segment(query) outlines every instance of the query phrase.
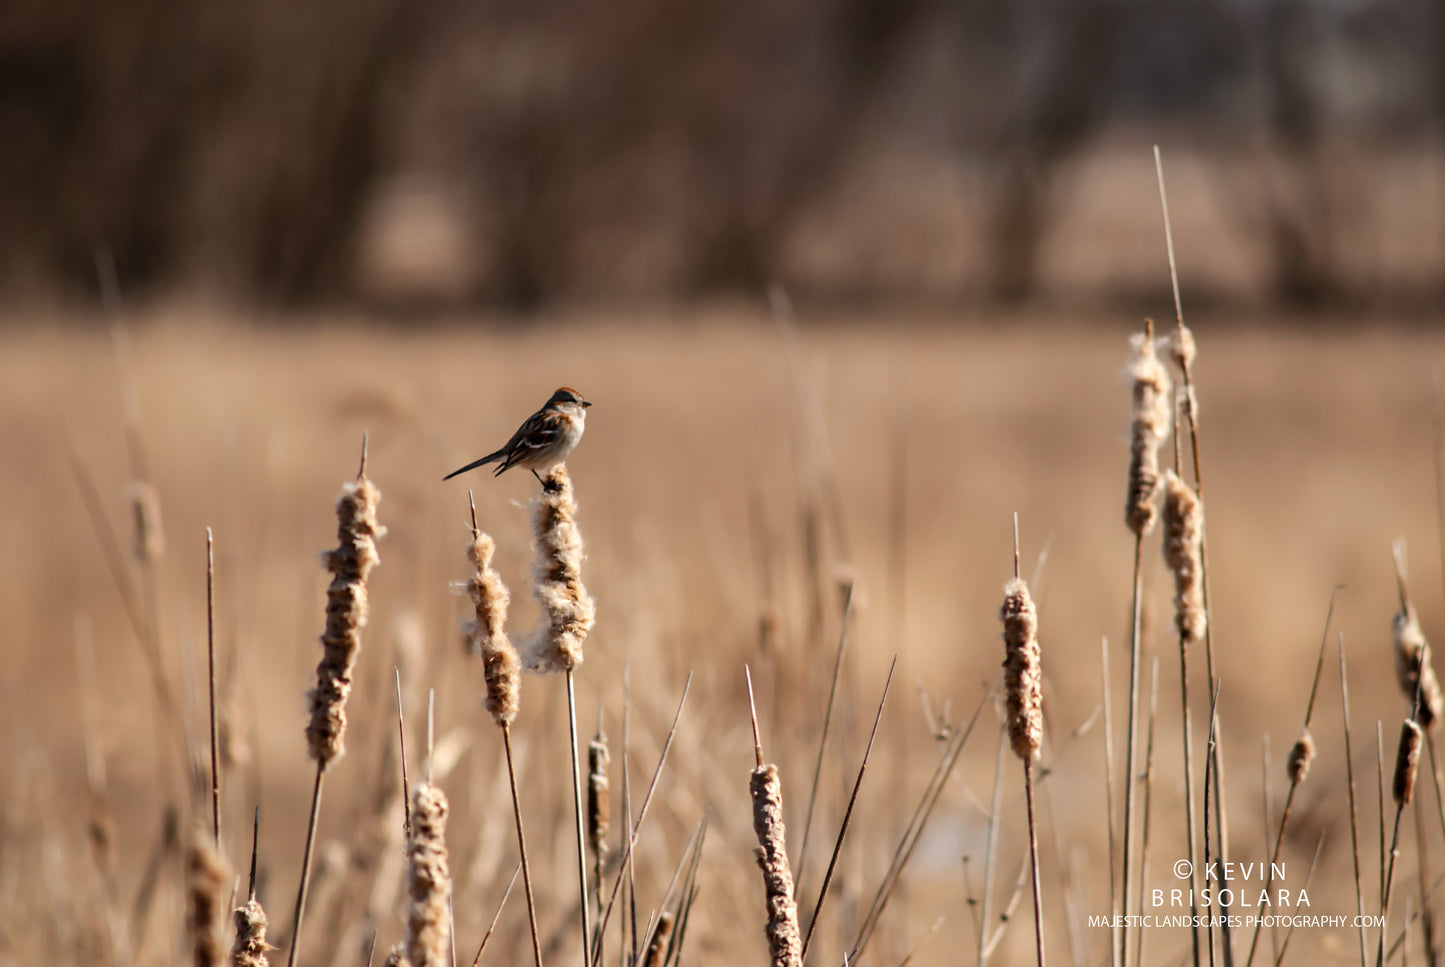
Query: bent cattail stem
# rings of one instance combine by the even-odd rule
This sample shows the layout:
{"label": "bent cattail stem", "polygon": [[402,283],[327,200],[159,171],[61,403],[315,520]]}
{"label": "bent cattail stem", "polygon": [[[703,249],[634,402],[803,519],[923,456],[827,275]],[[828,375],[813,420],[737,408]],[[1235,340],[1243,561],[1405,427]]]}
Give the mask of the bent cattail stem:
{"label": "bent cattail stem", "polygon": [[140,562],[147,565],[155,565],[164,557],[166,546],[162,522],[161,505],[158,491],[151,483],[141,480],[133,480],[127,485],[126,492],[132,511],[134,530],[134,553]]}
{"label": "bent cattail stem", "polygon": [[189,917],[192,941],[193,963],[198,967],[218,967],[223,963],[224,945],[222,930],[222,912],[226,903],[224,891],[230,886],[231,875],[210,834],[198,829],[187,852]]}
{"label": "bent cattail stem", "polygon": [[1125,513],[1126,524],[1135,535],[1141,537],[1152,529],[1158,514],[1155,499],[1159,482],[1158,449],[1168,435],[1172,409],[1171,380],[1156,354],[1152,323],[1148,323],[1145,333],[1130,337],[1134,352],[1127,370],[1132,380],[1131,455]]}
{"label": "bent cattail stem", "polygon": [[1307,729],[1302,732],[1300,737],[1290,751],[1287,762],[1287,772],[1292,784],[1302,783],[1305,779],[1316,750],[1312,736]]}
{"label": "bent cattail stem", "polygon": [[495,545],[492,537],[473,528],[473,540],[468,549],[468,556],[476,569],[467,587],[475,609],[475,618],[467,622],[467,631],[476,643],[482,659],[486,685],[485,707],[498,726],[508,726],[518,713],[520,663],[516,650],[506,634],[505,626],[510,596],[500,576],[491,565]]}
{"label": "bent cattail stem", "polygon": [[1000,612],[1000,619],[1003,623],[1006,656],[1004,664],[1008,730],[1012,749],[1021,760],[1030,761],[1038,756],[1042,738],[1042,708],[1040,650],[1037,638],[1037,613],[1025,582],[1014,577],[1005,586],[1005,599]]}
{"label": "bent cattail stem", "polygon": [[1393,781],[1393,797],[1398,806],[1408,805],[1412,799],[1418,770],[1422,731],[1413,719],[1405,719],[1402,726]]}
{"label": "bent cattail stem", "polygon": [[558,464],[544,475],[542,492],[533,502],[533,522],[537,553],[534,577],[535,593],[543,612],[543,625],[529,646],[523,662],[529,670],[545,673],[570,671],[583,662],[583,644],[595,621],[594,603],[582,583],[580,573],[583,556],[583,541],[575,521],[576,509],[572,486],[564,464]]}
{"label": "bent cattail stem", "polygon": [[1204,597],[1202,554],[1204,519],[1203,506],[1194,490],[1172,470],[1166,470],[1163,476],[1164,493],[1164,556],[1173,575],[1175,586],[1175,622],[1183,647],[1203,640],[1207,621]]}
{"label": "bent cattail stem", "polygon": [[266,953],[274,948],[265,941],[268,920],[260,902],[253,896],[242,906],[235,909],[233,916],[236,929],[236,937],[231,954],[231,967],[268,967],[269,963]]}
{"label": "bent cattail stem", "polygon": [[643,967],[663,967],[666,953],[673,931],[675,918],[671,912],[664,911],[660,915],[643,962]]}
{"label": "bent cattail stem", "polygon": [[600,733],[589,744],[588,751],[589,773],[588,777],[587,830],[588,839],[594,854],[599,862],[605,857],[607,847],[606,840],[610,827],[610,784],[608,772],[610,757],[606,736]]}
{"label": "bent cattail stem", "polygon": [[446,797],[436,786],[424,784],[418,787],[413,797],[411,836],[408,845],[408,885],[410,897],[405,940],[406,960],[414,967],[443,967],[451,964],[449,946],[451,882],[444,834],[448,808]]}
{"label": "bent cattail stem", "polygon": [[351,690],[354,668],[361,644],[360,633],[368,619],[368,601],[365,583],[371,571],[379,562],[375,542],[387,532],[375,516],[381,494],[364,475],[346,485],[336,505],[339,547],[322,555],[324,566],[335,576],[327,590],[326,624],[321,640],[325,652],[317,668],[317,682],[310,694],[311,717],[307,732],[311,756],[323,770],[344,753],[345,704]]}
{"label": "bent cattail stem", "polygon": [[754,854],[763,875],[768,915],[766,930],[773,967],[801,967],[801,942],[796,905],[793,894],[793,878],[787,857],[781,795],[781,782],[777,767],[771,763],[759,765],[751,774],[750,787],[753,804],[754,829],[760,844]]}

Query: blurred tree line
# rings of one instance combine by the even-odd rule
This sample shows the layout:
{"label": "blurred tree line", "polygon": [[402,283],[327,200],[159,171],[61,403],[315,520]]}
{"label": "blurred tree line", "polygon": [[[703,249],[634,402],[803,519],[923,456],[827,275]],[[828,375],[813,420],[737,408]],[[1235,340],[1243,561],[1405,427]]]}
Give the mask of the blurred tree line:
{"label": "blurred tree line", "polygon": [[[1445,4],[1438,0],[807,0],[738,4],[709,0],[187,0],[9,0],[0,7],[0,292],[86,294],[95,292],[94,253],[111,252],[127,290],[151,293],[194,284],[237,298],[289,305],[362,298],[526,305],[579,296],[686,297],[795,280],[799,227],[829,204],[863,225],[910,189],[908,176],[866,159],[900,152],[957,172],[968,188],[976,294],[996,300],[1022,300],[1037,292],[1040,254],[1078,158],[1112,130],[1165,128],[1245,159],[1252,186],[1238,206],[1263,239],[1270,295],[1295,304],[1323,304],[1354,297],[1361,285],[1340,264],[1368,176],[1338,160],[1356,146],[1425,146],[1433,159],[1445,98]],[[377,285],[370,267],[411,260],[424,282]],[[871,294],[845,271],[809,275],[814,286],[852,295]]]}

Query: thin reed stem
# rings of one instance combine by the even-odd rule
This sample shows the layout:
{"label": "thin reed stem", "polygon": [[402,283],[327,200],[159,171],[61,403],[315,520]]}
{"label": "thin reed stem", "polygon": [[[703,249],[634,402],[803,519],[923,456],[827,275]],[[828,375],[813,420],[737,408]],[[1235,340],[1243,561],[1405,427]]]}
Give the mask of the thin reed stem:
{"label": "thin reed stem", "polygon": [[566,682],[569,719],[575,827],[577,854],[578,883],[581,920],[583,967],[590,967],[592,960],[592,929],[588,894],[585,837],[585,820],[582,802],[581,771],[576,714],[576,705],[573,668],[569,666],[566,670]]}
{"label": "thin reed stem", "polygon": [[996,757],[992,797],[985,843],[984,878],[982,888],[980,915],[983,928],[980,932],[978,943],[978,966],[983,967],[987,961],[987,949],[988,933],[991,924],[990,907],[993,890],[997,840],[1000,821],[1004,765],[1008,744],[1006,723],[1000,723]]}
{"label": "thin reed stem", "polygon": [[211,789],[213,835],[218,851],[221,847],[221,785],[219,743],[219,734],[217,726],[214,597],[215,575],[213,537],[212,528],[206,527],[207,556],[207,650],[208,658]]}
{"label": "thin reed stem", "polygon": [[299,886],[293,915],[287,961],[288,967],[295,967],[298,957],[306,899],[308,891],[310,871],[314,850],[314,841],[319,819],[325,770],[324,766],[318,762],[313,789],[311,807],[302,859]]}
{"label": "thin reed stem", "polygon": [[849,580],[843,603],[841,625],[832,678],[821,731],[818,750],[805,817],[797,863],[797,888],[801,894],[806,875],[806,860],[811,826],[815,808],[826,747],[830,731],[848,638],[855,582]]}
{"label": "thin reed stem", "polygon": [[[1121,894],[1121,909],[1126,912],[1130,905],[1130,887],[1134,825],[1135,775],[1137,755],[1137,718],[1139,695],[1139,667],[1142,631],[1142,534],[1135,538],[1133,562],[1133,590],[1131,612],[1130,669],[1124,798],[1124,827],[1122,851]],[[1118,962],[1123,967],[1128,965],[1128,921],[1127,916],[1122,922],[1118,932],[1119,953]]]}
{"label": "thin reed stem", "polygon": [[486,946],[490,940],[519,874],[523,870],[520,862],[515,869],[491,922],[481,941],[477,952],[470,967],[479,967],[480,962]]}
{"label": "thin reed stem", "polygon": [[1105,787],[1109,856],[1109,870],[1108,874],[1111,920],[1111,936],[1110,949],[1111,967],[1121,967],[1117,937],[1120,909],[1117,892],[1118,848],[1115,822],[1114,784],[1115,764],[1113,737],[1113,723],[1107,638],[1101,638],[1101,670],[1103,701],[1105,770],[1104,783]]}
{"label": "thin reed stem", "polygon": [[[1137,943],[1136,963],[1140,965],[1147,963],[1143,913],[1144,901],[1148,888],[1148,861],[1151,836],[1152,795],[1154,760],[1154,744],[1157,713],[1158,683],[1158,660],[1156,656],[1151,663],[1151,682],[1145,758],[1144,789],[1140,861],[1139,929]],[[1191,932],[1195,938],[1195,951],[1197,956],[1197,933],[1191,925]]]}
{"label": "thin reed stem", "polygon": [[1365,909],[1363,896],[1362,873],[1359,844],[1358,809],[1351,751],[1349,697],[1343,631],[1338,634],[1338,644],[1343,732],[1348,791],[1354,883],[1356,896],[1361,962],[1362,967],[1368,967],[1367,941],[1364,921]]}
{"label": "thin reed stem", "polygon": [[1036,962],[1039,967],[1044,967],[1045,962],[1042,907],[1038,852],[1038,843],[1034,799],[1034,760],[1026,757],[1023,762],[1025,779],[1025,789],[1029,832],[1036,945]]}
{"label": "thin reed stem", "polygon": [[518,792],[509,725],[501,725],[514,817],[514,822],[517,833],[520,858],[532,945],[536,967],[542,967],[542,959],[532,885]]}

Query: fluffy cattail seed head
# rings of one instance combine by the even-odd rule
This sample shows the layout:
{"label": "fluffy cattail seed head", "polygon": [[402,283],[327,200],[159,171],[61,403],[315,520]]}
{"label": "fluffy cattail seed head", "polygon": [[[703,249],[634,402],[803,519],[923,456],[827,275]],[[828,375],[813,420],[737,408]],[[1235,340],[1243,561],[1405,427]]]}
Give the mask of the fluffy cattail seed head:
{"label": "fluffy cattail seed head", "polygon": [[1040,648],[1037,638],[1037,613],[1026,584],[1021,579],[1013,578],[1005,586],[1005,599],[1000,611],[1006,652],[1004,665],[1008,731],[1012,748],[1020,759],[1028,761],[1038,756],[1042,738],[1042,709]]}
{"label": "fluffy cattail seed head", "polygon": [[195,967],[220,967],[224,953],[224,943],[222,931],[222,915],[226,901],[224,892],[230,887],[231,875],[210,834],[197,830],[187,852],[187,888],[193,959]]}
{"label": "fluffy cattail seed head", "polygon": [[675,918],[671,912],[665,911],[660,914],[643,962],[643,967],[663,967],[668,945],[673,932]]}
{"label": "fluffy cattail seed head", "polygon": [[610,755],[605,735],[600,734],[589,743],[588,756],[589,768],[588,785],[587,835],[595,856],[600,859],[606,855],[606,840],[610,826],[610,784],[608,770]]}
{"label": "fluffy cattail seed head", "polygon": [[1197,354],[1197,349],[1195,340],[1191,330],[1180,320],[1175,331],[1170,337],[1168,343],[1169,354],[1172,361],[1182,374],[1189,375],[1192,371],[1192,366]]}
{"label": "fluffy cattail seed head", "polygon": [[1422,732],[1420,728],[1413,719],[1405,719],[1402,726],[1393,781],[1393,797],[1398,806],[1408,805],[1412,800],[1418,769]]}
{"label": "fluffy cattail seed head", "polygon": [[132,510],[134,533],[134,553],[140,562],[147,565],[155,565],[164,557],[166,546],[161,513],[161,503],[157,489],[149,482],[133,479],[126,488],[127,494]]}
{"label": "fluffy cattail seed head", "polygon": [[801,967],[802,944],[793,892],[794,885],[787,854],[781,797],[781,780],[775,764],[762,764],[751,773],[750,788],[753,805],[754,827],[759,843],[754,856],[763,874],[768,916],[766,928],[772,967]]}
{"label": "fluffy cattail seed head", "polygon": [[1125,513],[1126,524],[1135,535],[1141,537],[1152,529],[1158,512],[1154,503],[1159,481],[1158,449],[1168,435],[1172,410],[1172,383],[1165,368],[1158,359],[1151,325],[1144,333],[1130,337],[1134,352],[1127,369],[1132,381],[1131,454]]}
{"label": "fluffy cattail seed head", "polygon": [[468,549],[468,556],[474,566],[474,573],[467,586],[475,611],[475,617],[467,622],[467,629],[474,640],[482,659],[486,686],[485,706],[498,726],[509,726],[517,715],[519,704],[520,659],[505,630],[509,599],[509,593],[500,576],[490,565],[496,545],[490,535],[474,530],[474,538]]}
{"label": "fluffy cattail seed head", "polygon": [[1393,637],[1397,680],[1402,691],[1413,706],[1418,696],[1419,704],[1416,716],[1421,725],[1432,730],[1445,710],[1445,702],[1438,679],[1430,661],[1431,653],[1413,605],[1407,603],[1402,611],[1396,614],[1393,623]]}
{"label": "fluffy cattail seed head", "polygon": [[1312,737],[1307,729],[1302,731],[1301,735],[1290,751],[1287,762],[1287,773],[1292,783],[1297,784],[1303,782],[1307,775],[1310,765],[1315,754],[1315,745]]}
{"label": "fluffy cattail seed head", "polygon": [[326,624],[321,640],[324,655],[317,668],[316,684],[310,694],[311,718],[306,732],[312,757],[323,770],[344,753],[345,704],[351,690],[355,664],[361,645],[361,631],[368,619],[368,601],[365,583],[372,569],[380,562],[375,542],[385,534],[385,528],[377,522],[376,510],[381,494],[364,475],[346,485],[336,505],[339,547],[322,555],[324,566],[335,576],[327,590]]}
{"label": "fluffy cattail seed head", "polygon": [[405,936],[406,958],[413,967],[450,967],[449,938],[451,884],[445,835],[448,804],[441,790],[429,784],[419,786],[413,796],[411,835],[408,844],[408,863],[407,878],[410,897]]}
{"label": "fluffy cattail seed head", "polygon": [[533,502],[533,522],[537,553],[534,577],[534,590],[542,609],[542,625],[537,636],[528,646],[523,663],[528,670],[547,673],[571,670],[583,662],[583,644],[595,621],[594,603],[581,581],[580,570],[584,555],[583,541],[575,520],[576,508],[572,485],[564,464],[558,464],[545,474],[541,493]]}
{"label": "fluffy cattail seed head", "polygon": [[407,958],[401,945],[397,945],[392,947],[383,963],[383,967],[411,967],[410,961]]}
{"label": "fluffy cattail seed head", "polygon": [[1204,516],[1202,504],[1195,491],[1172,470],[1166,470],[1163,476],[1164,492],[1164,556],[1174,578],[1175,590],[1175,621],[1183,647],[1203,640],[1207,621],[1204,599],[1202,555]]}
{"label": "fluffy cattail seed head", "polygon": [[268,967],[267,951],[275,949],[265,941],[268,920],[260,902],[253,896],[243,905],[235,909],[233,916],[236,929],[236,936],[231,955],[231,967]]}

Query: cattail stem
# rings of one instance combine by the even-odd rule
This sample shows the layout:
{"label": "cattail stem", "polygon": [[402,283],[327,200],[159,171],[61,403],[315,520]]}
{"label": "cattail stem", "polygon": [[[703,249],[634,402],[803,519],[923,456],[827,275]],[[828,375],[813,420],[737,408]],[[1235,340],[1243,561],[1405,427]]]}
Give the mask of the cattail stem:
{"label": "cattail stem", "polygon": [[538,931],[534,897],[520,807],[509,725],[501,726],[514,814],[514,822],[517,834],[532,945],[536,967],[542,967],[542,957]]}
{"label": "cattail stem", "polygon": [[221,844],[221,778],[219,768],[219,732],[217,727],[214,598],[215,575],[213,537],[212,528],[206,527],[207,560],[207,650],[208,658],[211,788],[213,835],[218,850]]}
{"label": "cattail stem", "polygon": [[318,764],[314,783],[309,821],[303,853],[299,887],[292,922],[292,927],[287,960],[288,967],[294,967],[297,962],[306,900],[309,886],[309,878],[314,849],[315,834],[318,826],[325,770]]}
{"label": "cattail stem", "polygon": [[1036,961],[1039,967],[1043,967],[1045,962],[1044,947],[1043,920],[1038,852],[1038,844],[1034,800],[1034,759],[1030,757],[1023,760],[1030,845],[1030,857],[1032,872],[1032,881],[1036,943]]}
{"label": "cattail stem", "polygon": [[[1139,696],[1139,670],[1142,630],[1142,536],[1136,536],[1133,566],[1133,592],[1131,612],[1130,670],[1124,792],[1124,820],[1120,898],[1121,910],[1127,913],[1130,904],[1131,890],[1132,845],[1134,838],[1135,771],[1137,766],[1137,723]],[[1128,918],[1124,919],[1118,931],[1118,961],[1121,967],[1128,967]]]}
{"label": "cattail stem", "polygon": [[1364,922],[1365,910],[1359,844],[1358,813],[1350,737],[1350,714],[1343,631],[1338,637],[1342,718],[1349,805],[1354,882],[1357,904],[1357,914],[1359,926],[1359,942],[1362,967],[1368,967],[1367,940]]}
{"label": "cattail stem", "polygon": [[1111,967],[1122,967],[1119,957],[1118,939],[1120,906],[1117,892],[1118,848],[1114,808],[1114,788],[1115,760],[1113,740],[1113,722],[1107,637],[1101,640],[1101,669],[1104,730],[1105,774],[1104,778],[1109,852],[1109,884],[1110,910],[1112,914],[1110,951]]}
{"label": "cattail stem", "polygon": [[1141,927],[1138,933],[1136,948],[1136,963],[1140,965],[1146,964],[1146,931],[1142,928],[1144,899],[1148,892],[1148,863],[1151,840],[1152,794],[1154,774],[1154,744],[1157,715],[1158,683],[1158,657],[1151,661],[1151,678],[1149,714],[1147,722],[1144,777],[1144,795],[1143,799],[1140,862],[1139,914]]}
{"label": "cattail stem", "polygon": [[[588,748],[587,838],[593,853],[593,880],[594,924],[600,924],[601,915],[603,871],[607,848],[611,809],[609,772],[610,756],[606,737],[601,730],[601,710],[599,705],[599,721],[597,733]],[[604,948],[595,930],[590,942],[598,952],[598,965],[603,962]]]}
{"label": "cattail stem", "polygon": [[567,699],[569,718],[577,861],[582,955],[584,967],[590,967],[592,934],[587,877],[585,835],[585,821],[582,800],[582,784],[576,713],[576,704],[573,668],[567,667],[566,673]]}

